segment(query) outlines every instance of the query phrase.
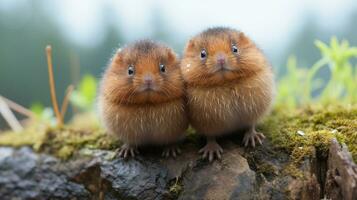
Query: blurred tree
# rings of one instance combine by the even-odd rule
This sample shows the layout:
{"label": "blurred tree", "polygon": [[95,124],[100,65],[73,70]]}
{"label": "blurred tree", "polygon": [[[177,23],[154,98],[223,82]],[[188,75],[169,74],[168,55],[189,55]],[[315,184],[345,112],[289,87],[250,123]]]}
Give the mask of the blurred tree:
{"label": "blurred tree", "polygon": [[[1,42],[0,51],[0,94],[10,98],[23,105],[28,106],[32,102],[40,100],[49,105],[50,100],[47,75],[46,62],[44,50],[46,44],[52,44],[54,48],[54,52],[55,56],[54,61],[55,68],[54,70],[57,82],[63,84],[57,84],[58,91],[63,91],[68,82],[64,75],[68,73],[68,62],[63,58],[66,51],[68,50],[66,42],[59,34],[58,27],[56,27],[50,17],[46,15],[41,1],[32,1],[23,6],[16,7],[10,12],[5,12],[1,13],[0,30],[0,44]],[[64,96],[59,92],[59,99]]]}
{"label": "blurred tree", "polygon": [[151,26],[153,31],[152,36],[153,39],[163,42],[170,45],[176,52],[182,52],[184,44],[183,45],[182,40],[178,40],[174,38],[176,37],[180,37],[175,32],[175,26],[174,26],[169,22],[167,18],[165,18],[160,9],[160,7],[156,6],[152,8],[151,22]]}
{"label": "blurred tree", "polygon": [[[87,48],[71,45],[61,33],[59,25],[55,21],[55,16],[48,12],[45,5],[47,2],[43,0],[41,1],[33,1],[27,2],[23,5],[14,7],[11,11],[5,12],[0,12],[0,94],[28,107],[34,102],[40,102],[47,106],[51,105],[48,82],[47,65],[45,55],[45,48],[47,44],[51,44],[53,48],[53,53],[54,73],[55,77],[58,101],[61,103],[67,86],[74,81],[70,74],[75,70],[70,70],[70,66],[81,65],[81,74],[88,73],[94,74],[98,77],[103,70],[115,48],[118,47],[119,42],[124,42],[115,24],[106,20],[107,34],[103,42],[97,46],[92,48]],[[0,127],[4,127],[4,122],[0,116]],[[73,62],[76,58],[78,60]]]}

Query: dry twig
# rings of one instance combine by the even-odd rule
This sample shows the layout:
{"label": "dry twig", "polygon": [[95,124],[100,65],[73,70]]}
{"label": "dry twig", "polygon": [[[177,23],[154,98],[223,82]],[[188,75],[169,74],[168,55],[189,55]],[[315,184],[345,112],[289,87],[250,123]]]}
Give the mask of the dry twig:
{"label": "dry twig", "polygon": [[0,113],[4,118],[9,125],[13,131],[18,132],[23,130],[23,128],[20,123],[16,118],[12,111],[10,109],[6,102],[5,102],[1,96],[0,97]]}
{"label": "dry twig", "polygon": [[68,106],[68,104],[70,96],[74,89],[74,86],[73,85],[69,85],[66,90],[66,93],[64,99],[62,103],[61,110],[61,115],[64,119]]}
{"label": "dry twig", "polygon": [[34,118],[35,116],[35,114],[30,110],[9,99],[8,99],[5,97],[0,95],[0,96],[6,103],[11,109],[29,118]]}
{"label": "dry twig", "polygon": [[63,120],[60,112],[59,111],[58,105],[56,97],[55,85],[54,80],[53,74],[52,55],[52,49],[50,45],[49,44],[46,48],[46,53],[48,66],[49,80],[51,96],[53,107],[56,117],[58,125],[62,125],[63,124]]}

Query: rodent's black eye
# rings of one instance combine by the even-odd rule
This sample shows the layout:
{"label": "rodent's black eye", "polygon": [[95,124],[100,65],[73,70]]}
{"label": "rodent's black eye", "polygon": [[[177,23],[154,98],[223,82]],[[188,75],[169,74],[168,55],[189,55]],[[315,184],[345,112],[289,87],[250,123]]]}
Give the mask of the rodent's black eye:
{"label": "rodent's black eye", "polygon": [[164,73],[165,71],[166,73],[166,68],[164,64],[160,64],[159,67],[160,71]]}
{"label": "rodent's black eye", "polygon": [[130,76],[134,75],[134,73],[135,71],[133,66],[131,65],[129,65],[128,70],[128,75]]}
{"label": "rodent's black eye", "polygon": [[200,56],[202,60],[205,59],[206,59],[207,55],[207,53],[205,49],[204,49],[200,52]]}
{"label": "rodent's black eye", "polygon": [[237,46],[233,44],[232,47],[232,52],[234,53],[238,53],[238,47]]}

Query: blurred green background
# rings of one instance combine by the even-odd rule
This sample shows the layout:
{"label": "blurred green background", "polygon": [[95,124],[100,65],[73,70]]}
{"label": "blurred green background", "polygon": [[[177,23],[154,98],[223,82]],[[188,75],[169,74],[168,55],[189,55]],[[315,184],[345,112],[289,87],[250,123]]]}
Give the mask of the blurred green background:
{"label": "blurred green background", "polygon": [[[200,1],[178,0],[171,1],[157,0],[120,1],[108,0],[55,0],[51,1],[39,0],[0,0],[0,94],[22,105],[29,107],[34,103],[39,102],[46,106],[52,106],[49,93],[47,67],[44,48],[48,44],[52,44],[54,69],[58,101],[62,101],[66,89],[69,84],[77,85],[83,74],[91,74],[99,78],[115,49],[127,43],[143,38],[150,38],[162,41],[173,47],[180,56],[189,37],[208,27],[215,26],[229,26],[246,32],[268,56],[277,74],[277,79],[287,71],[286,63],[290,55],[295,55],[299,67],[308,68],[321,58],[320,51],[313,45],[316,38],[328,44],[332,36],[349,41],[352,46],[357,46],[357,1],[349,0],[313,1],[303,0],[247,1],[222,0],[218,1]],[[330,76],[328,70],[322,70],[317,74],[323,79]],[[7,126],[0,116],[0,130]],[[354,57],[351,62],[354,66],[356,62]]]}

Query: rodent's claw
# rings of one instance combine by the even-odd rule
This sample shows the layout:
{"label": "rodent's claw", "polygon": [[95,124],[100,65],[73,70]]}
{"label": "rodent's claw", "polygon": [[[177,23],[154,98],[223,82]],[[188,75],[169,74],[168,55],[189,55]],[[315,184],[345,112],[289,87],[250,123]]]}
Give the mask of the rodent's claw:
{"label": "rodent's claw", "polygon": [[223,152],[223,150],[219,144],[214,140],[212,141],[208,141],[206,145],[201,149],[200,148],[199,153],[200,153],[204,154],[202,156],[203,159],[208,159],[210,163],[211,162],[212,162],[214,158],[215,157],[219,159],[221,159],[222,156],[221,155]]}
{"label": "rodent's claw", "polygon": [[176,158],[178,154],[179,155],[181,152],[181,151],[179,147],[175,147],[175,146],[173,147],[168,147],[164,149],[162,153],[162,157],[166,157],[167,158],[171,156],[172,154],[172,157]]}
{"label": "rodent's claw", "polygon": [[139,154],[139,151],[135,148],[137,147],[134,147],[128,144],[124,144],[119,150],[118,148],[118,157],[121,157],[125,159],[129,158],[130,156],[134,158],[137,155],[135,154]]}
{"label": "rodent's claw", "polygon": [[261,146],[262,144],[262,142],[265,138],[264,134],[259,132],[256,132],[255,130],[251,130],[246,133],[245,134],[243,140],[244,145],[246,148],[249,144],[249,142],[251,143],[252,147],[255,147],[256,142],[258,142]]}

